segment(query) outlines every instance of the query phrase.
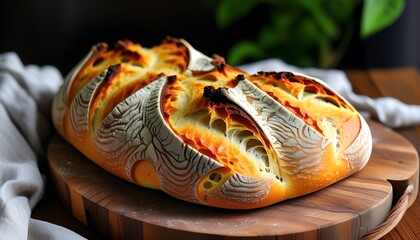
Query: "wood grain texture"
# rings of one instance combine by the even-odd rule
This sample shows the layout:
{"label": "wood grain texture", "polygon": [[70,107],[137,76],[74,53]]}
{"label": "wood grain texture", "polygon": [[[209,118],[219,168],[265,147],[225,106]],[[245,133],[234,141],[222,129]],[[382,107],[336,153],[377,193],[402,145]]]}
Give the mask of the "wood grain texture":
{"label": "wood grain texture", "polygon": [[347,77],[351,80],[353,91],[359,94],[369,95],[370,97],[375,98],[380,97],[382,96],[375,84],[371,81],[371,77],[370,76],[366,71],[358,70],[348,70],[346,73]]}
{"label": "wood grain texture", "polygon": [[419,100],[420,88],[418,88],[418,84],[419,78],[418,71],[414,68],[408,68],[401,72],[401,69],[374,70],[369,71],[368,74],[372,82],[374,83],[381,94],[381,96],[389,96],[394,97],[400,100],[405,103],[410,104],[419,104]]}
{"label": "wood grain texture", "polygon": [[[346,73],[353,86],[354,91],[359,94],[365,95],[373,98],[385,96],[389,96],[397,98],[406,103],[420,105],[420,76],[417,68],[394,68],[392,69],[376,69],[364,71],[358,70],[347,70]],[[420,231],[420,195],[418,195],[416,200],[407,211],[397,226],[383,238],[383,240],[402,239],[417,239]],[[395,129],[395,130],[411,142],[418,152],[420,152],[420,126],[418,125]]]}
{"label": "wood grain texture", "polygon": [[104,171],[88,160],[59,136],[53,138],[48,149],[48,158],[52,177],[58,189],[60,199],[73,214],[77,218],[88,226],[111,238],[120,239],[233,239],[237,237],[245,237],[253,239],[305,239],[309,238],[330,239],[357,239],[379,225],[386,217],[392,205],[392,201],[411,183],[416,187],[410,198],[410,205],[417,196],[419,167],[417,152],[407,140],[392,130],[374,122],[369,122],[373,134],[374,146],[371,159],[365,169],[353,176],[315,193],[257,210],[240,211],[217,209],[188,203],[171,197],[160,191],[142,188],[115,177]]}

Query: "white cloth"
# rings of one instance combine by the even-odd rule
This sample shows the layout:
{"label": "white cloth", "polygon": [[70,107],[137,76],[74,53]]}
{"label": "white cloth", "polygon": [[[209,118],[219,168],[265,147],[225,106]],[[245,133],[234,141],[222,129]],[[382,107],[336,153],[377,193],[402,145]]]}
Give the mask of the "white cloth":
{"label": "white cloth", "polygon": [[[45,151],[47,142],[53,130],[50,117],[50,110],[53,97],[64,80],[56,68],[51,66],[40,67],[32,65],[24,66],[15,52],[0,54],[0,239],[70,239],[75,240],[84,238],[72,231],[57,225],[31,218],[31,210],[41,199],[44,189],[44,178],[37,166],[41,161],[45,161]],[[350,83],[343,72],[338,70],[300,69],[286,64],[279,60],[269,60],[247,65],[239,66],[248,72],[253,73],[260,71],[290,71],[301,72],[322,79],[360,110],[377,117],[384,123],[392,127],[398,127],[420,123],[420,106],[407,106],[396,99],[388,98],[372,99],[365,96],[360,96],[353,93]]]}
{"label": "white cloth", "polygon": [[300,73],[320,79],[325,82],[346,99],[366,118],[374,118],[388,126],[394,128],[409,126],[420,124],[420,105],[408,105],[392,97],[384,97],[373,99],[369,97],[361,95],[358,95],[354,93],[350,82],[343,71],[339,70],[329,70],[313,68],[298,68],[288,64],[278,59],[268,59],[266,60],[260,61],[240,66],[237,67],[251,74],[261,71],[288,71]]}
{"label": "white cloth", "polygon": [[56,68],[51,66],[39,67],[34,65],[24,66],[15,52],[0,54],[0,239],[81,239],[85,239],[74,232],[60,226],[31,218],[31,211],[41,198],[44,191],[44,178],[37,166],[41,161],[45,161],[45,150],[47,142],[53,130],[50,120],[50,110],[53,97],[64,80]]}

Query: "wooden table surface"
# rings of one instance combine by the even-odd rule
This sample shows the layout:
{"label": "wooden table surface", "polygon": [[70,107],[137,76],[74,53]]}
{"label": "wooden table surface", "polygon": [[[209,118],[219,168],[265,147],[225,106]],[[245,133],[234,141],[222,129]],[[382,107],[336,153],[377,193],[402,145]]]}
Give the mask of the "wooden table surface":
{"label": "wooden table surface", "polygon": [[[408,104],[415,104],[420,105],[420,75],[417,69],[413,68],[394,68],[396,69],[360,70],[350,70],[346,71],[347,75],[352,83],[354,91],[357,93],[376,98],[376,97],[387,96],[395,97]],[[47,189],[44,197],[33,210],[32,217],[38,219],[54,223],[70,229],[89,239],[106,239],[106,237],[86,227],[72,216],[64,207],[58,199],[57,194],[47,170],[46,166],[41,166],[41,172],[43,169],[47,176]],[[393,230],[383,237],[383,239],[417,239],[420,232],[420,193],[415,202],[408,210],[397,226]],[[410,141],[420,153],[420,125],[395,129],[394,130],[402,135]]]}
{"label": "wooden table surface", "polygon": [[[353,85],[353,90],[357,93],[373,97],[389,96],[397,98],[403,102],[409,104],[415,104],[420,105],[420,74],[416,68],[394,68],[396,69],[361,71],[347,71],[347,74]],[[417,198],[413,205],[409,208],[404,216],[396,227],[382,239],[420,239],[420,194],[418,194]],[[420,125],[396,129],[393,129],[408,139],[415,147],[418,153],[420,150]]]}

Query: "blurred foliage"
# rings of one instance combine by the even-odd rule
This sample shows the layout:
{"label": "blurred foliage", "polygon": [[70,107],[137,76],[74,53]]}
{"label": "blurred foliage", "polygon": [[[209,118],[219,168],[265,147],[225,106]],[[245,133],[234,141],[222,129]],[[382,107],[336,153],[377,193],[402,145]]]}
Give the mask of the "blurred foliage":
{"label": "blurred foliage", "polygon": [[[329,68],[337,65],[347,49],[356,29],[360,29],[360,41],[365,39],[387,27],[399,18],[403,11],[405,4],[404,0],[216,0],[211,2],[215,10],[215,18],[219,27],[224,30],[238,26],[244,18],[248,19],[249,29],[257,29],[256,39],[241,39],[232,46],[227,55],[227,61],[233,65],[268,58],[281,58],[287,62],[301,67],[310,66]],[[251,18],[261,18],[254,21],[249,22]]]}

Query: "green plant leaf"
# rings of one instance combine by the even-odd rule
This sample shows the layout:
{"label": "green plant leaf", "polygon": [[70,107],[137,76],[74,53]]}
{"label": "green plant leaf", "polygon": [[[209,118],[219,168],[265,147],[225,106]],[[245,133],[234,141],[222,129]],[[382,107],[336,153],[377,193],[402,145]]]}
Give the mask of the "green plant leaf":
{"label": "green plant leaf", "polygon": [[362,11],[361,28],[360,35],[362,39],[365,39],[390,25],[398,19],[404,10],[405,2],[404,0],[364,0],[364,3]]}
{"label": "green plant leaf", "polygon": [[327,1],[323,3],[326,12],[328,12],[334,20],[335,21],[341,23],[345,23],[351,20],[352,15],[355,11],[355,9],[361,1],[359,0],[335,0],[333,1]]}
{"label": "green plant leaf", "polygon": [[331,38],[337,38],[340,32],[339,29],[338,23],[336,23],[335,19],[326,12],[324,7],[321,1],[307,0],[299,0],[298,2],[302,8],[304,8],[307,12],[307,14],[309,14],[313,16],[313,20],[316,21],[319,26],[321,31],[326,35]]}
{"label": "green plant leaf", "polygon": [[270,21],[261,27],[258,36],[257,41],[260,46],[264,48],[269,48],[274,47],[277,45],[283,44],[289,40],[291,35],[290,31],[294,29],[295,25],[295,21],[301,16],[295,15],[296,11],[292,11],[294,12],[285,14],[285,12],[280,9],[276,11],[270,12]]}
{"label": "green plant leaf", "polygon": [[269,48],[283,43],[285,38],[287,38],[287,34],[282,34],[281,30],[277,29],[271,25],[265,25],[264,27],[263,25],[257,37],[257,41],[260,46],[262,47]]}
{"label": "green plant leaf", "polygon": [[239,19],[244,16],[245,16],[252,11],[252,9],[261,1],[255,0],[222,0],[217,7],[215,12],[217,25],[222,28],[226,28]]}
{"label": "green plant leaf", "polygon": [[244,40],[237,42],[231,49],[228,54],[227,58],[227,62],[231,65],[235,66],[236,65],[244,63],[246,60],[253,59],[258,59],[262,57],[263,53],[259,46],[254,42],[247,40]]}

